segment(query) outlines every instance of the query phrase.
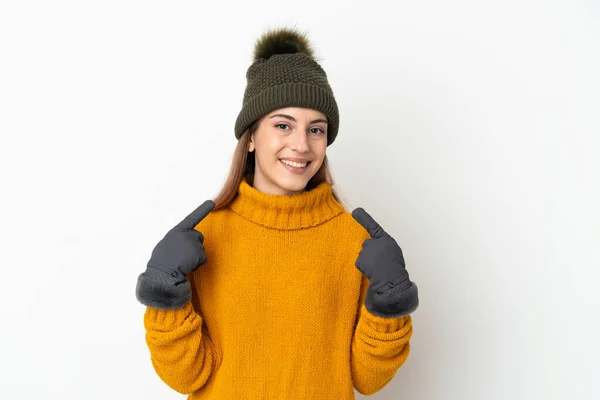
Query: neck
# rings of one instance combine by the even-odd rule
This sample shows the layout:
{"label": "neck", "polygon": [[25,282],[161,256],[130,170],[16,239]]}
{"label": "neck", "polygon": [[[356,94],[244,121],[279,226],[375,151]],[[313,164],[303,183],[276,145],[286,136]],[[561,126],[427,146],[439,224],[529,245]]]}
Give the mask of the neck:
{"label": "neck", "polygon": [[245,178],[240,184],[237,196],[230,205],[231,210],[251,221],[266,227],[284,230],[302,229],[318,225],[331,219],[345,211],[343,207],[334,197],[331,185],[325,181],[315,188],[291,195],[280,195],[264,193],[249,185]]}

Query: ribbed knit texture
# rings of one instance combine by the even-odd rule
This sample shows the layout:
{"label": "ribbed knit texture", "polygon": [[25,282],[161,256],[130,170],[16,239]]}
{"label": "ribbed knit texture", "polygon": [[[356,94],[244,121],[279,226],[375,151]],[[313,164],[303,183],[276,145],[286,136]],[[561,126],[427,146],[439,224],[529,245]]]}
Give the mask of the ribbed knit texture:
{"label": "ribbed knit texture", "polygon": [[276,54],[267,59],[260,59],[254,62],[248,69],[246,74],[247,84],[244,94],[243,105],[235,122],[235,136],[239,139],[246,128],[253,122],[268,113],[280,108],[291,107],[303,107],[310,108],[320,111],[328,117],[328,145],[332,144],[338,134],[339,120],[339,110],[325,72],[317,62],[303,52],[293,54]]}
{"label": "ribbed knit texture", "polygon": [[292,196],[274,196],[259,192],[243,181],[238,196],[228,208],[212,212],[195,228],[202,232],[208,261],[189,277],[193,290],[192,302],[177,310],[159,310],[147,308],[144,319],[153,366],[162,380],[177,392],[191,395],[187,399],[221,400],[246,399],[334,399],[339,400],[354,399],[354,388],[366,395],[375,393],[385,386],[408,357],[412,332],[412,317],[383,318],[370,314],[363,304],[369,282],[354,265],[367,233],[333,197],[331,186],[325,183],[307,192]]}

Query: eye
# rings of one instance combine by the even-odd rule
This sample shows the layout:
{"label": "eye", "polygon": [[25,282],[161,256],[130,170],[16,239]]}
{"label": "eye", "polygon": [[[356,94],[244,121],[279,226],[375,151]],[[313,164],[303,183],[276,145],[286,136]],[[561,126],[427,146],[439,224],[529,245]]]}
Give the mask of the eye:
{"label": "eye", "polygon": [[285,130],[286,128],[290,128],[288,127],[290,126],[284,123],[278,123],[280,124],[276,124],[275,126],[281,129]]}
{"label": "eye", "polygon": [[326,133],[322,128],[318,127],[314,127],[310,129],[311,133],[320,134],[324,134]]}

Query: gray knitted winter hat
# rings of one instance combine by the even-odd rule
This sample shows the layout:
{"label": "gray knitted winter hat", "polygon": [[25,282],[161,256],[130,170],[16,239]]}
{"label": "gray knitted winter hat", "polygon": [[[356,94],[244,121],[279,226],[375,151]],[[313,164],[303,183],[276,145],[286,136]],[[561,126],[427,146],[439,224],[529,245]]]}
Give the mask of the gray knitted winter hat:
{"label": "gray knitted winter hat", "polygon": [[306,35],[290,28],[279,28],[265,32],[256,42],[254,50],[254,61],[246,72],[247,85],[244,93],[243,104],[235,123],[235,135],[238,140],[243,133],[255,120],[276,109],[287,107],[305,107],[314,109],[323,113],[328,117],[328,146],[333,143],[338,133],[339,121],[338,107],[325,72],[313,57],[313,51]]}

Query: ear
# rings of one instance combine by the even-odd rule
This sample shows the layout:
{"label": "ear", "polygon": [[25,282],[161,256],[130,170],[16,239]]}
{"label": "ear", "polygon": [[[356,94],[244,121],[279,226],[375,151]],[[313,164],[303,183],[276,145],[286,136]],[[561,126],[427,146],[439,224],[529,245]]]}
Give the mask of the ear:
{"label": "ear", "polygon": [[251,152],[252,152],[256,149],[255,148],[253,140],[253,135],[251,135],[248,147],[248,151]]}

